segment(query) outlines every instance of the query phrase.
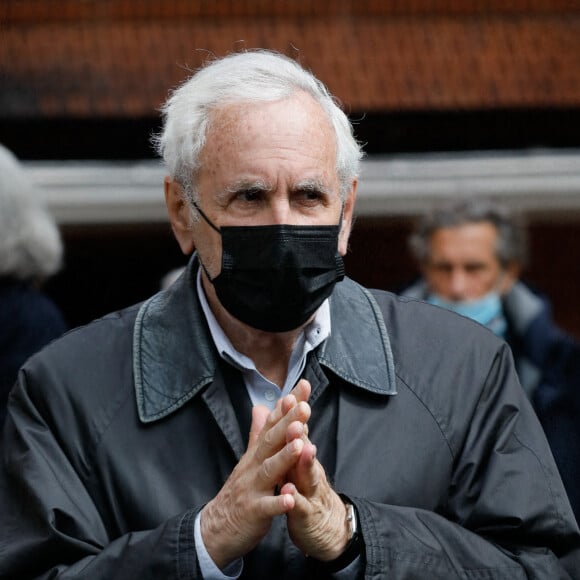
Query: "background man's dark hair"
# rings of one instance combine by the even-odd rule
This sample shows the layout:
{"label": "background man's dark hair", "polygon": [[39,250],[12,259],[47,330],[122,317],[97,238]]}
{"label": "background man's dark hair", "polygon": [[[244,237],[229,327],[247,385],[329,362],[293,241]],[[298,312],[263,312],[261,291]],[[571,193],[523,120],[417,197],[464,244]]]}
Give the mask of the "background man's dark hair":
{"label": "background man's dark hair", "polygon": [[412,254],[420,264],[425,263],[429,257],[429,241],[434,232],[443,228],[455,227],[471,223],[489,222],[496,227],[498,234],[496,253],[498,260],[503,267],[515,262],[523,268],[527,264],[528,254],[526,228],[522,217],[514,213],[507,207],[493,200],[476,198],[465,198],[443,204],[428,212],[417,221],[414,231],[409,240],[409,247]]}

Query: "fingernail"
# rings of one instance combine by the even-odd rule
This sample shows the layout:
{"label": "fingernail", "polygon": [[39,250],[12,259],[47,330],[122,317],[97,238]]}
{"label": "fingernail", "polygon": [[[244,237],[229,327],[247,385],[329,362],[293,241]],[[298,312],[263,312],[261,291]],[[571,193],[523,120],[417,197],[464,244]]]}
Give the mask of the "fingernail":
{"label": "fingernail", "polygon": [[303,442],[302,439],[294,439],[291,444],[292,446],[292,451],[296,451],[297,452],[301,450],[303,446]]}

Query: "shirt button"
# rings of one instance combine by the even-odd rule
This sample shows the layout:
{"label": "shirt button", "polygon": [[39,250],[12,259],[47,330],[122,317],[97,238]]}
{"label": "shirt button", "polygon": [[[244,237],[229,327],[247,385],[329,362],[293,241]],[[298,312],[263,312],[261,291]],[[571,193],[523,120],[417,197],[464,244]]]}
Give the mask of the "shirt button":
{"label": "shirt button", "polygon": [[264,395],[265,399],[269,402],[273,402],[277,397],[277,395],[275,391],[271,389],[267,390],[266,390]]}

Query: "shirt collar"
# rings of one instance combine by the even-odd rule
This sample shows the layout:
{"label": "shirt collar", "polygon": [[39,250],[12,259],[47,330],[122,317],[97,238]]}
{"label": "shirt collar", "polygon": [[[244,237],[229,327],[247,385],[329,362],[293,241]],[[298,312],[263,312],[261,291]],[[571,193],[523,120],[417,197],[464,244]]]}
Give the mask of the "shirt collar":
{"label": "shirt collar", "polygon": [[[207,321],[212,339],[220,356],[241,370],[258,371],[250,358],[236,350],[216,319],[209,305],[201,280],[201,269],[199,269],[196,278],[197,291],[201,307]],[[311,322],[306,326],[298,339],[291,356],[291,363],[294,359],[295,364],[299,364],[302,358],[302,350],[305,355],[323,342],[330,335],[331,325],[329,304],[327,298],[319,308]]]}

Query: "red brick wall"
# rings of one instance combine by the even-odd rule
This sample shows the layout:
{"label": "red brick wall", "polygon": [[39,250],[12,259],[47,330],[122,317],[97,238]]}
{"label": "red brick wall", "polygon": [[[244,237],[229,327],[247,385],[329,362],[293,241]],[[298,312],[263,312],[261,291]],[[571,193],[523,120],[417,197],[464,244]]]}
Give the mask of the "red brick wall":
{"label": "red brick wall", "polygon": [[70,118],[150,116],[156,112],[169,91],[210,56],[257,47],[278,50],[300,60],[327,84],[348,110],[359,116],[369,112],[511,108],[578,107],[580,103],[580,3],[576,0],[497,0],[483,1],[441,0],[342,0],[334,2],[282,0],[223,0],[219,1],[159,0],[1,0],[0,9],[1,36],[0,69],[3,73],[1,118],[61,117]]}

